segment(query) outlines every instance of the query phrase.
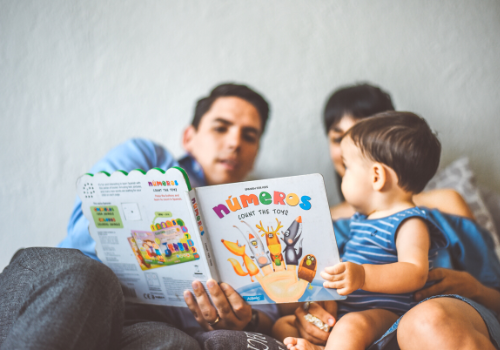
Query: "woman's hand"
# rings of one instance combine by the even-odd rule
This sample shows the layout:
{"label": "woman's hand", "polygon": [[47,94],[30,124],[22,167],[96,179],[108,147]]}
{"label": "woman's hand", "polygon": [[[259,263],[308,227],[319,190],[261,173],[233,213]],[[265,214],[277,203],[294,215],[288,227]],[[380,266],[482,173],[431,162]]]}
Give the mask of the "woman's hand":
{"label": "woman's hand", "polygon": [[481,283],[466,271],[459,271],[442,268],[437,268],[430,271],[429,270],[428,281],[436,281],[436,284],[415,293],[415,298],[417,302],[431,296],[443,294],[457,294],[475,301],[500,314],[500,291],[486,286]]}
{"label": "woman's hand", "polygon": [[417,302],[429,297],[442,294],[457,294],[474,300],[477,296],[482,285],[473,276],[466,272],[442,268],[435,268],[437,269],[430,270],[428,276],[428,282],[432,281],[436,281],[435,284],[427,288],[421,290],[415,293],[415,298]]}
{"label": "woman's hand", "polygon": [[[310,303],[307,313],[301,305],[295,311],[296,320],[295,323],[301,337],[314,344],[320,345],[324,345],[328,339],[330,333],[322,330],[306,320],[304,316],[309,313],[318,318],[323,322],[331,327],[335,324],[336,310],[336,305],[332,305],[332,312],[335,313],[335,316],[328,312],[319,302]],[[320,303],[327,307],[329,305],[327,304]],[[329,310],[331,308],[325,307]]]}
{"label": "woman's hand", "polygon": [[209,297],[205,291],[201,282],[195,280],[192,284],[194,295],[189,291],[184,291],[184,296],[185,302],[199,324],[207,331],[218,329],[235,330],[243,330],[251,320],[252,316],[252,309],[231,286],[225,283],[218,285],[215,280],[211,279],[207,281],[207,287],[214,305],[212,305]]}

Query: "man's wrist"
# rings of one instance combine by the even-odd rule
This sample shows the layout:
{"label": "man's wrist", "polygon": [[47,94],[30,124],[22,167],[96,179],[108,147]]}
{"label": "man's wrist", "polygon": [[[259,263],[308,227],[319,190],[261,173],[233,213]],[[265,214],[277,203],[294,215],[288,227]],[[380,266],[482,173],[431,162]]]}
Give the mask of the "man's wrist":
{"label": "man's wrist", "polygon": [[252,332],[256,332],[259,324],[259,313],[257,310],[253,309],[252,310],[252,316],[246,327],[242,330]]}

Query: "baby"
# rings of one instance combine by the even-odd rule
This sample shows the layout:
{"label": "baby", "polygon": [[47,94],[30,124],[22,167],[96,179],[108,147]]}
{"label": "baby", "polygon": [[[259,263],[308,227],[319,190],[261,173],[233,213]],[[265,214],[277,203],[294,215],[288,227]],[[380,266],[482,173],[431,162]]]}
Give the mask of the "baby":
{"label": "baby", "polygon": [[[326,288],[336,288],[339,295],[349,295],[345,302],[326,302],[328,310],[334,315],[336,321],[326,344],[326,349],[365,349],[376,340],[403,314],[416,304],[411,293],[422,288],[426,283],[431,258],[437,253],[437,249],[444,248],[447,244],[445,236],[428,220],[424,211],[415,206],[412,200],[413,195],[419,193],[436,172],[440,158],[441,145],[423,118],[408,112],[385,112],[359,122],[346,133],[341,142],[342,155],[346,169],[341,188],[347,202],[358,211],[350,220],[350,237],[345,247],[341,263],[327,268],[321,273]],[[282,339],[289,349],[324,349],[301,338],[295,324],[295,316],[290,315],[280,318],[273,328],[276,337]]]}

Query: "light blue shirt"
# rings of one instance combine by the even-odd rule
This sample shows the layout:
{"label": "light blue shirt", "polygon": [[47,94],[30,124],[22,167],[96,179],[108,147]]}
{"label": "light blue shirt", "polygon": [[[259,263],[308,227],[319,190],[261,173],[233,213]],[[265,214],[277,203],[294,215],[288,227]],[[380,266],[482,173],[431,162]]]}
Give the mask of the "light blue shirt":
{"label": "light blue shirt", "polygon": [[[194,158],[188,155],[177,161],[165,148],[145,139],[131,139],[119,145],[111,150],[100,160],[93,166],[89,172],[93,174],[103,171],[110,173],[110,174],[118,170],[123,170],[129,172],[135,169],[142,169],[146,171],[155,167],[166,170],[174,166],[180,166],[187,171],[192,187],[202,186],[206,185],[205,177],[201,168]],[[99,261],[95,252],[95,242],[91,237],[88,230],[89,222],[82,213],[81,204],[81,200],[77,196],[67,228],[67,237],[57,246],[63,248],[73,248],[78,249],[88,256]]]}

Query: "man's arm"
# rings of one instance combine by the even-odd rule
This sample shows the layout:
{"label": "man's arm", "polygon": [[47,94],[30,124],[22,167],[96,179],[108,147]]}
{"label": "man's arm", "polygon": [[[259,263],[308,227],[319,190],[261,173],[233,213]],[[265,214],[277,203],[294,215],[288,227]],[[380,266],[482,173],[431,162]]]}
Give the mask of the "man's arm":
{"label": "man's arm", "polygon": [[[178,164],[170,153],[164,148],[148,140],[142,139],[131,139],[117,146],[111,150],[88,171],[94,174],[104,170],[110,174],[118,170],[123,170],[127,172],[136,169],[148,170],[155,167],[167,169]],[[95,243],[88,231],[88,221],[82,213],[81,204],[81,200],[77,197],[75,201],[67,229],[68,235],[58,246],[64,248],[74,248],[78,249],[88,256],[97,260],[95,253]]]}

